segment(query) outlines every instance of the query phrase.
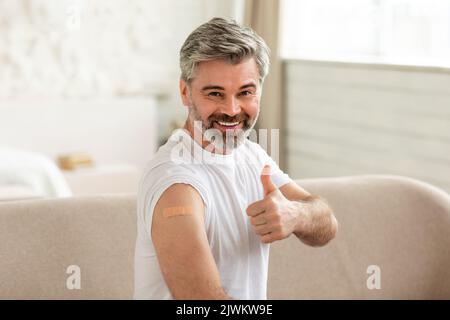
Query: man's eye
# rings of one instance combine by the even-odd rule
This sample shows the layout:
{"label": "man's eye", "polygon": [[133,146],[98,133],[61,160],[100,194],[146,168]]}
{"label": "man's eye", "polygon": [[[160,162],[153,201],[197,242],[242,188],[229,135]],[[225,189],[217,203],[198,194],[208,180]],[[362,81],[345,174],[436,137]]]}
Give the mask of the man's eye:
{"label": "man's eye", "polygon": [[244,91],[240,93],[241,95],[246,96],[250,95],[253,93],[249,91]]}
{"label": "man's eye", "polygon": [[223,95],[219,92],[210,92],[208,95],[208,96],[219,97]]}

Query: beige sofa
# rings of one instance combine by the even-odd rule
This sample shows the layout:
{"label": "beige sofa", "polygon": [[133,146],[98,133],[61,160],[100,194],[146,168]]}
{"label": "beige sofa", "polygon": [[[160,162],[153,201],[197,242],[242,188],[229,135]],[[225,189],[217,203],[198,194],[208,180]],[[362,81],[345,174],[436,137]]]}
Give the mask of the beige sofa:
{"label": "beige sofa", "polygon": [[[450,299],[450,197],[447,193],[419,181],[395,176],[380,176],[369,175],[363,176],[301,180],[297,182],[311,192],[325,197],[334,210],[340,224],[338,236],[324,248],[313,248],[303,245],[294,237],[273,244],[271,251],[268,297],[276,299],[347,299],[391,299],[395,298],[414,299]],[[128,299],[132,297],[133,287],[133,260],[135,240],[135,194],[123,194],[41,200],[31,200],[0,203],[0,298],[51,299]],[[67,273],[70,265],[79,265],[81,289],[68,290],[67,281],[75,274]],[[376,275],[381,289],[369,289],[367,282],[371,283]],[[377,266],[379,272],[367,274],[368,266]]]}

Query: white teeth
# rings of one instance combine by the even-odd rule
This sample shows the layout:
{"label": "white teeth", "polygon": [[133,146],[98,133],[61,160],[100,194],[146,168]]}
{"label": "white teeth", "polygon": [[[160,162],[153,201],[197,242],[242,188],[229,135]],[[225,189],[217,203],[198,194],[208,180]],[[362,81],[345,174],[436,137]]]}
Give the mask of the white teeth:
{"label": "white teeth", "polygon": [[217,121],[220,125],[225,126],[235,126],[239,124],[241,122],[232,122],[234,123],[225,122]]}

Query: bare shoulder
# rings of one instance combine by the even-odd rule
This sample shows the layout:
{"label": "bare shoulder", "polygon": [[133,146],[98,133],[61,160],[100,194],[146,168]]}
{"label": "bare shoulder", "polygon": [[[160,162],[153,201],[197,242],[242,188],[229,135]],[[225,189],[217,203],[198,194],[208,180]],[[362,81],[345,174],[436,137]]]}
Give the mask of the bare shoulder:
{"label": "bare shoulder", "polygon": [[187,211],[187,209],[191,209],[192,213],[196,215],[203,215],[205,207],[202,198],[197,190],[192,186],[188,184],[181,183],[177,183],[172,185],[164,191],[157,203],[155,207],[155,212],[158,212],[162,210],[162,214],[167,213],[168,209],[178,207],[185,207]]}
{"label": "bare shoulder", "polygon": [[[188,184],[176,183],[165,190],[158,201],[154,209],[151,230],[152,239],[156,245],[163,245],[167,244],[166,240],[175,235],[181,233],[187,235],[190,231],[198,233],[204,231],[204,215],[205,207],[202,198],[195,188]],[[161,244],[157,242],[162,240]]]}

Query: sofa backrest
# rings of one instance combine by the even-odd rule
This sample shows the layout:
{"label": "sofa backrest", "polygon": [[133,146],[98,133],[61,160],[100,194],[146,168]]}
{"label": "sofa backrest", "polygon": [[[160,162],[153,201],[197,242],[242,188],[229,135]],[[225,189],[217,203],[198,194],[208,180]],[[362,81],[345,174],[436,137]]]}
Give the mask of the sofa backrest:
{"label": "sofa backrest", "polygon": [[[312,193],[320,195],[328,201],[339,221],[338,236],[326,247],[316,248],[305,246],[294,236],[271,245],[268,291],[268,298],[280,299],[351,298],[362,299],[389,298],[450,298],[450,198],[447,193],[415,180],[391,176],[358,176],[351,177],[299,180],[299,184]],[[0,204],[0,299],[131,299],[133,294],[134,252],[136,233],[136,198],[134,194],[127,194],[9,202]],[[380,270],[381,289],[369,289],[366,282],[375,278]],[[77,285],[78,270],[81,289],[68,289]]]}
{"label": "sofa backrest", "polygon": [[[427,184],[412,179],[395,176],[380,176],[368,175],[364,176],[302,180],[297,182],[311,193],[317,194],[327,199],[339,222],[339,230],[335,239],[323,248],[314,248],[302,245],[295,236],[273,244],[271,250],[268,291],[269,298],[282,299],[450,299],[450,198],[448,194]],[[380,289],[376,289],[379,280]]]}
{"label": "sofa backrest", "polygon": [[[133,291],[133,281],[134,250],[136,235],[136,195],[110,195],[41,200],[27,200],[0,204],[0,299],[131,299]],[[80,283],[81,289],[75,289]]]}

